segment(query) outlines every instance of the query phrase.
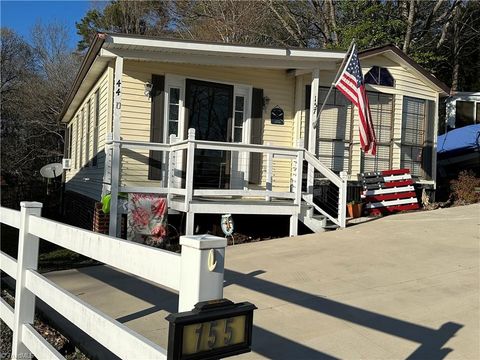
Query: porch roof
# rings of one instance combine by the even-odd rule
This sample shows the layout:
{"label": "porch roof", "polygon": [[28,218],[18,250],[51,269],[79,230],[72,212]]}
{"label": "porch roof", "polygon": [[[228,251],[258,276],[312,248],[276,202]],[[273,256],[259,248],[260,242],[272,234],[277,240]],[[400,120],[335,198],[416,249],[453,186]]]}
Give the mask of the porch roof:
{"label": "porch roof", "polygon": [[323,70],[336,70],[340,61],[344,58],[346,52],[316,49],[282,48],[251,46],[173,39],[126,34],[106,33],[98,33],[94,39],[85,57],[60,115],[61,121],[68,121],[81,103],[83,99],[113,58],[119,56],[127,59],[143,61],[155,61],[196,64],[201,65],[282,69],[286,70],[297,69],[307,71],[317,68]]}
{"label": "porch roof", "polygon": [[278,68],[283,69],[299,68],[310,69],[323,65],[334,69],[337,61],[342,60],[345,56],[345,52],[318,49],[286,48],[251,46],[188,40],[162,38],[136,35],[107,33],[103,46],[104,54],[112,53],[128,58],[148,60],[182,62],[197,63],[213,65]]}

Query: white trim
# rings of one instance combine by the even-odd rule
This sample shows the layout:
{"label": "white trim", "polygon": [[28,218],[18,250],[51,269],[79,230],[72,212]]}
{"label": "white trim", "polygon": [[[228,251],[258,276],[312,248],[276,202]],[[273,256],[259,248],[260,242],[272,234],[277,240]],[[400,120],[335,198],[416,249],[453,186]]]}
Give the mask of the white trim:
{"label": "white trim", "polygon": [[346,53],[338,51],[325,51],[297,49],[266,48],[262,47],[252,47],[233,45],[170,40],[156,39],[152,39],[141,37],[130,37],[114,34],[116,35],[109,34],[106,39],[103,48],[133,48],[133,49],[142,47],[169,50],[175,50],[187,53],[209,53],[221,54],[250,56],[255,58],[268,57],[278,57],[292,59],[312,59],[319,60],[323,59],[332,60],[342,60]]}
{"label": "white trim", "polygon": [[[29,220],[30,230],[32,234],[83,255],[149,280],[175,290],[179,290],[179,272],[180,260],[178,254],[163,250],[155,249],[145,245],[140,245],[134,242],[84,230],[43,218],[31,216]],[[132,259],[139,259],[133,262]]]}
{"label": "white trim", "polygon": [[[26,283],[29,290],[38,297],[81,329],[119,357],[125,359],[131,358],[132,349],[135,349],[135,356],[144,359],[166,359],[166,351],[158,345],[138,334],[123,324],[104,314],[92,306],[62,289],[51,281],[34,271],[30,270],[26,270]],[[179,278],[180,269],[176,269]],[[91,325],[96,323],[96,327]],[[130,262],[133,257],[131,255]]]}
{"label": "white trim", "polygon": [[23,324],[22,329],[22,341],[25,345],[33,354],[38,359],[47,359],[51,360],[56,359],[66,359],[48,342],[29,324]]}
{"label": "white trim", "polygon": [[[14,258],[7,254],[2,251],[0,251],[0,262],[2,265],[2,270],[15,280],[17,276],[17,262]],[[0,222],[5,224],[5,223],[2,218]],[[15,228],[19,228],[19,223],[18,226],[14,226]]]}
{"label": "white trim", "polygon": [[[14,309],[2,298],[0,298],[0,316],[1,320],[5,322],[5,324],[11,329],[15,328],[14,327]],[[4,270],[2,266],[2,271]]]}

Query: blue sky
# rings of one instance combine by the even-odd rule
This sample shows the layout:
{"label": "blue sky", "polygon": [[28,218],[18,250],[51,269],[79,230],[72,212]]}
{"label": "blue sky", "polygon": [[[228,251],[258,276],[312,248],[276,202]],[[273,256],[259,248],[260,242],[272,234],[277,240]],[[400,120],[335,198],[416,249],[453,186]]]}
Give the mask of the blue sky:
{"label": "blue sky", "polygon": [[75,49],[77,43],[80,38],[76,33],[75,22],[78,22],[86,13],[90,8],[99,5],[100,1],[70,1],[66,0],[60,1],[9,1],[1,0],[1,26],[11,28],[21,35],[25,40],[29,41],[30,37],[30,29],[38,20],[45,24],[54,21],[64,23],[69,30],[70,36],[70,46]]}

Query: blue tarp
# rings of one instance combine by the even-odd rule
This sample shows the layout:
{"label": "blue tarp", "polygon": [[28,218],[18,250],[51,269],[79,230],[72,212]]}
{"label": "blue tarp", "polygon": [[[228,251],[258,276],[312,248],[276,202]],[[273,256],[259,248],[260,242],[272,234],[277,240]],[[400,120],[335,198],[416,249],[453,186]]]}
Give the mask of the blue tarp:
{"label": "blue tarp", "polygon": [[462,151],[472,149],[476,149],[480,148],[480,124],[475,124],[452,130],[442,135],[438,136],[437,145],[437,153],[444,153]]}

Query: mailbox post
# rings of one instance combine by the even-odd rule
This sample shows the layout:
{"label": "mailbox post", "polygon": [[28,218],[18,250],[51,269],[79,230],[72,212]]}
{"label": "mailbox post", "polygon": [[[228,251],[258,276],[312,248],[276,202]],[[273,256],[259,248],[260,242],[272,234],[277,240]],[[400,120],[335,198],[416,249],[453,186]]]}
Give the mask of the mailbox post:
{"label": "mailbox post", "polygon": [[204,301],[222,299],[223,297],[223,289],[225,249],[227,245],[227,239],[210,235],[190,235],[190,236],[180,236],[180,244],[182,247],[181,262],[179,310],[180,312],[191,311],[197,303]]}

